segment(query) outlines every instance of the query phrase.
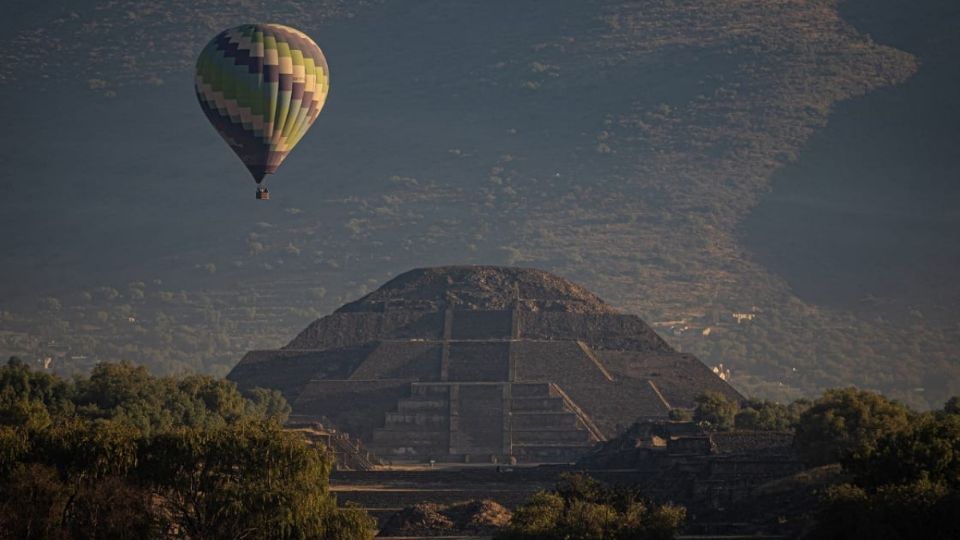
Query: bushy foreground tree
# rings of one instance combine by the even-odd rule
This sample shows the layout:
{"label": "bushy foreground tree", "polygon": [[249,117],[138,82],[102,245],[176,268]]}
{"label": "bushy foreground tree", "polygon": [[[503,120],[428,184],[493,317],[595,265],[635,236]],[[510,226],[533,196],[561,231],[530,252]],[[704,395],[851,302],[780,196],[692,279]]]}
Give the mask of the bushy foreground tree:
{"label": "bushy foreground tree", "polygon": [[821,465],[869,457],[875,450],[878,443],[883,437],[903,431],[909,426],[913,414],[908,408],[877,393],[850,388],[828,390],[806,411],[802,414],[797,424],[795,435],[795,445],[805,462],[811,465]]}
{"label": "bushy foreground tree", "polygon": [[960,505],[960,493],[929,481],[909,484],[892,484],[869,489],[853,484],[843,484],[829,489],[815,528],[805,537],[813,540],[954,540],[960,537],[960,520],[956,514]]}
{"label": "bushy foreground tree", "polygon": [[[875,396],[868,396],[865,404],[851,408],[848,395],[846,400],[831,395],[828,402],[836,404],[839,412],[854,415],[860,422],[851,422],[849,431],[854,435],[841,435],[834,449],[848,449],[842,460],[845,468],[854,476],[854,482],[835,486],[828,491],[816,525],[809,534],[809,538],[856,540],[905,540],[917,538],[928,540],[948,540],[960,537],[960,418],[953,398],[942,410],[911,416],[909,422],[902,423],[900,414],[888,405],[879,405]],[[892,418],[892,422],[883,425],[879,434],[867,436],[861,433],[865,418]],[[835,420],[827,433],[835,433],[837,429]],[[858,436],[864,439],[855,444],[849,442]],[[887,413],[879,415],[871,414],[878,409]]]}
{"label": "bushy foreground tree", "polygon": [[940,411],[918,413],[877,393],[852,388],[826,390],[815,402],[800,400],[788,405],[753,400],[737,403],[717,394],[707,393],[697,398],[693,419],[708,429],[794,430],[794,447],[806,465],[815,466],[839,463],[850,482],[834,485],[825,492],[817,519],[804,536],[811,539],[878,540],[905,540],[917,538],[943,540],[960,539],[960,397],[951,398]]}
{"label": "bushy foreground tree", "polygon": [[554,491],[540,491],[515,511],[508,527],[494,537],[499,540],[618,540],[668,540],[675,537],[686,516],[684,507],[667,504],[655,505],[631,488],[610,488],[584,475],[565,475]]}
{"label": "bushy foreground tree", "polygon": [[262,390],[243,397],[232,383],[207,377],[157,378],[130,364],[98,365],[89,378],[68,382],[46,374],[33,372],[13,360],[0,370],[0,539],[144,539],[155,538],[252,539],[373,538],[374,521],[357,508],[339,508],[326,488],[332,460],[322,447],[308,445],[301,435],[283,430],[279,423],[290,411],[280,394]]}
{"label": "bushy foreground tree", "polygon": [[169,518],[170,525],[191,538],[363,538],[371,528],[369,519],[357,509],[337,509],[335,500],[326,490],[331,461],[320,449],[307,445],[299,434],[284,431],[274,423],[239,423],[228,427],[212,430],[180,429],[153,436],[141,446],[136,477],[158,497],[160,513]]}
{"label": "bushy foreground tree", "polygon": [[[794,429],[800,417],[812,404],[807,400],[799,400],[786,405],[771,401],[751,399],[741,402],[731,400],[716,392],[705,392],[695,399],[696,407],[692,414],[692,419],[708,430],[722,431],[734,429],[741,430],[774,431],[789,431]],[[673,419],[683,419],[679,413],[674,413]]]}

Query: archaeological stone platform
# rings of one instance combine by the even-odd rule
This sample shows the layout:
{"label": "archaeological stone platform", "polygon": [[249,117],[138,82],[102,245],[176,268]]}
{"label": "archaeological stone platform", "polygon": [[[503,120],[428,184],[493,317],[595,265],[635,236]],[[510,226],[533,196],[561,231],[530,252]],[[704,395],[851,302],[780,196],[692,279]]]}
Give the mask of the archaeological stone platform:
{"label": "archaeological stone platform", "polygon": [[333,425],[359,439],[382,459],[394,461],[572,462],[598,442],[614,436],[639,419],[663,419],[674,408],[693,408],[695,396],[710,390],[738,400],[741,396],[693,356],[676,352],[638,317],[617,312],[584,288],[549,273],[533,269],[473,266],[418,269],[402,274],[374,292],[311,324],[286,346],[278,350],[250,351],[228,376],[242,388],[263,387],[280,389],[293,407],[293,418],[299,422],[315,421]]}

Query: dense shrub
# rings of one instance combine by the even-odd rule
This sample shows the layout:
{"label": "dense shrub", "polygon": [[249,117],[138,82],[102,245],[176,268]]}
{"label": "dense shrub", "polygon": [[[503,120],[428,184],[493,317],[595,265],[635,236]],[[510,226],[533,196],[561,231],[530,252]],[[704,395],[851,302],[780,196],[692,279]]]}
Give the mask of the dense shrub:
{"label": "dense shrub", "polygon": [[[844,466],[853,476],[853,482],[832,487],[825,497],[816,523],[808,536],[815,539],[874,540],[904,540],[916,538],[943,540],[960,538],[960,439],[960,415],[955,414],[950,402],[940,411],[914,416],[908,424],[900,422],[901,416],[889,403],[881,404],[876,396],[867,395],[854,410],[861,411],[851,423],[831,423],[832,428],[822,433],[836,437],[834,448],[855,448],[845,454]],[[882,418],[895,419],[880,426],[881,433],[853,445],[849,442],[862,437],[863,426],[878,422]],[[850,418],[850,407],[844,406],[839,410],[847,412],[839,418]],[[870,414],[878,409],[889,411],[886,415]],[[830,403],[846,402],[832,395]],[[872,422],[865,422],[864,418],[873,418]]]}
{"label": "dense shrub", "polygon": [[850,388],[829,390],[801,415],[796,427],[795,444],[803,459],[811,466],[865,458],[875,451],[878,441],[885,436],[905,429],[909,424],[912,413],[908,408],[877,393]]}
{"label": "dense shrub", "polygon": [[596,539],[667,540],[675,537],[686,517],[686,510],[682,507],[669,504],[656,505],[640,495],[634,488],[611,488],[583,475],[569,475],[563,477],[554,490],[538,492],[516,510],[508,527],[495,536],[498,540],[564,540],[568,539],[591,540]]}
{"label": "dense shrub", "polygon": [[357,508],[338,508],[326,485],[333,458],[322,447],[308,444],[300,434],[283,430],[280,424],[290,409],[279,393],[261,390],[243,397],[232,383],[203,376],[157,378],[130,364],[98,365],[89,378],[68,382],[46,374],[32,373],[15,360],[0,369],[0,539],[136,539],[168,537],[218,539],[309,539],[313,538],[372,539],[375,522]]}

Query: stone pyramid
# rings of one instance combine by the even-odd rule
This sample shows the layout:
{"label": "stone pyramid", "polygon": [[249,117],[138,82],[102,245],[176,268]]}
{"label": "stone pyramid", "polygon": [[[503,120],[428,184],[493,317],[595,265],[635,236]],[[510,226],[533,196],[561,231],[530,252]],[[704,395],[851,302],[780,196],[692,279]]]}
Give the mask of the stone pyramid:
{"label": "stone pyramid", "polygon": [[541,270],[511,267],[459,266],[418,269],[402,274],[370,294],[312,323],[283,348],[248,352],[228,376],[242,388],[263,387],[280,389],[293,407],[293,420],[325,422],[358,437],[385,460],[570,462],[597,443],[612,437],[639,419],[664,419],[672,408],[693,408],[696,395],[712,390],[735,400],[743,397],[693,356],[676,352],[637,316],[619,313],[584,288]]}

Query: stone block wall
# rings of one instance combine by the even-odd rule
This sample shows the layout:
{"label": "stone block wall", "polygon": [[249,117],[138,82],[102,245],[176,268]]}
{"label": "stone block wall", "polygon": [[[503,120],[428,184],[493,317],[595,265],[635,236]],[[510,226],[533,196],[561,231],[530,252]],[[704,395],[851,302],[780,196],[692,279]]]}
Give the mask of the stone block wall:
{"label": "stone block wall", "polygon": [[512,338],[513,314],[509,311],[454,311],[451,326],[451,340],[506,340]]}
{"label": "stone block wall", "polygon": [[573,384],[594,383],[601,384],[609,381],[603,371],[575,341],[518,341],[513,343],[511,353],[514,360],[516,381],[544,382],[549,381],[566,386]]}
{"label": "stone block wall", "polygon": [[509,380],[510,374],[510,341],[460,342],[449,342],[448,380],[452,381],[473,382],[504,382]]}
{"label": "stone block wall", "polygon": [[422,381],[439,380],[442,346],[436,342],[414,341],[384,341],[377,343],[363,363],[350,375],[350,379],[362,380],[382,378],[401,379],[410,379]]}
{"label": "stone block wall", "polygon": [[541,340],[582,340],[594,349],[653,351],[661,351],[668,352],[672,350],[652,329],[636,316],[606,313],[576,313],[533,311],[519,311],[518,316],[519,337],[526,339]]}
{"label": "stone block wall", "polygon": [[[336,427],[366,441],[372,440],[374,430],[381,425],[387,412],[394,410],[399,399],[409,396],[410,380],[384,379],[380,380],[313,380],[308,383],[295,401],[291,404],[299,420],[312,420],[319,421],[325,416],[332,420]],[[346,402],[350,407],[343,407]]]}
{"label": "stone block wall", "polygon": [[550,461],[571,462],[597,442],[576,415],[566,407],[564,398],[554,394],[547,383],[531,384],[438,382],[439,383],[411,383],[411,395],[398,401],[396,410],[386,413],[384,427],[374,430],[370,447],[382,457],[393,460],[487,460],[494,458],[501,460],[514,456],[523,461]]}
{"label": "stone block wall", "polygon": [[450,453],[468,455],[503,455],[504,417],[504,385],[500,384],[482,385],[474,384],[456,385],[451,393],[451,426]]}
{"label": "stone block wall", "polygon": [[597,351],[597,356],[617,378],[628,378],[653,381],[671,407],[692,408],[696,397],[705,391],[713,391],[737,401],[744,399],[736,390],[720,378],[695,357],[687,354],[654,352],[650,353],[631,351],[606,351]]}
{"label": "stone block wall", "polygon": [[369,344],[332,350],[294,350],[254,351],[248,352],[226,378],[236,383],[241,390],[257,387],[270,388],[280,390],[291,404],[300,394],[309,380],[316,378],[346,379],[363,361],[375,346]]}

